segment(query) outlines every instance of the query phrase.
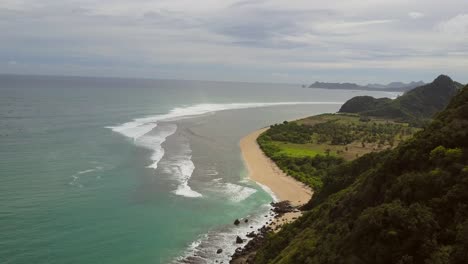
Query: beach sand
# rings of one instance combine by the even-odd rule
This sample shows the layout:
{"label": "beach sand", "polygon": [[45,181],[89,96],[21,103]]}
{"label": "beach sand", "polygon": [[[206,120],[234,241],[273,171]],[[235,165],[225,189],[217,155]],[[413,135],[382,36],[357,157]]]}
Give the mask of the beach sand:
{"label": "beach sand", "polygon": [[[249,173],[249,177],[253,180],[271,189],[271,190],[280,201],[289,200],[293,206],[299,206],[308,202],[312,196],[313,192],[309,187],[287,175],[270,159],[266,156],[260,148],[256,140],[260,134],[267,130],[266,128],[255,131],[241,139],[240,144],[241,152]],[[271,226],[275,229],[282,224],[291,222],[301,215],[301,212],[292,212],[286,214],[279,218],[275,219]]]}

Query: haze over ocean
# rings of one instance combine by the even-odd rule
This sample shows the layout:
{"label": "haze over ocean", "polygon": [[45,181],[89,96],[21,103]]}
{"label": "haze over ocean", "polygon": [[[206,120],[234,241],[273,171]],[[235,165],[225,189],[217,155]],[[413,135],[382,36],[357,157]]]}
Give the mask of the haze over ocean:
{"label": "haze over ocean", "polygon": [[[232,230],[232,220],[249,216],[249,225],[264,224],[263,214],[272,198],[262,187],[247,179],[238,144],[241,137],[254,130],[274,123],[321,113],[337,111],[342,103],[354,96],[366,94],[378,97],[392,97],[396,94],[381,92],[303,89],[299,85],[214,82],[63,77],[12,76],[0,75],[0,235],[0,263],[113,263],[158,263],[177,262],[189,256],[203,264],[209,256],[211,262],[228,259],[235,248],[234,240],[237,232],[246,233],[245,229]],[[216,248],[224,248],[223,254],[216,255]]]}

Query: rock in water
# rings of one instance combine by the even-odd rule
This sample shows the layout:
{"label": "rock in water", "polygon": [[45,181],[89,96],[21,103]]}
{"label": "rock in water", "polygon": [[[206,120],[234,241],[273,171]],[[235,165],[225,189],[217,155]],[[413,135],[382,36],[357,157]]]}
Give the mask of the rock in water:
{"label": "rock in water", "polygon": [[223,252],[223,250],[222,249],[218,249],[216,253],[219,254]]}
{"label": "rock in water", "polygon": [[238,236],[236,238],[236,243],[239,244],[244,242],[243,239]]}
{"label": "rock in water", "polygon": [[237,218],[234,222],[234,226],[235,224],[236,226],[240,224],[240,222]]}
{"label": "rock in water", "polygon": [[256,236],[254,232],[253,231],[251,232],[246,235],[247,237],[252,238]]}

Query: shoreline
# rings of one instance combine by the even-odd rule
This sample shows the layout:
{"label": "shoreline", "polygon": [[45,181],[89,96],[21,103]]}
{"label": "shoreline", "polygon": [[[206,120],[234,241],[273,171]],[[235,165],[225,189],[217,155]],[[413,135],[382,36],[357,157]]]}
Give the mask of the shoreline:
{"label": "shoreline", "polygon": [[[247,135],[240,140],[240,147],[243,159],[248,171],[248,178],[269,188],[278,199],[278,201],[289,201],[293,207],[298,207],[303,205],[309,201],[313,194],[313,192],[311,188],[284,173],[271,159],[264,154],[257,142],[257,137],[269,128],[264,128],[255,131]],[[301,212],[289,212],[284,214],[280,217],[274,219],[270,226],[275,231],[279,229],[283,224],[292,222],[302,214]]]}

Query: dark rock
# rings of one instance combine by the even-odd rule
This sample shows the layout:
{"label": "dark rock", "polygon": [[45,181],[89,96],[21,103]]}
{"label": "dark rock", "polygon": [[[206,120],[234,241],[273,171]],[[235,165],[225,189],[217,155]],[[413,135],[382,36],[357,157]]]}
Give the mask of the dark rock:
{"label": "dark rock", "polygon": [[[252,239],[242,248],[237,248],[235,252],[231,257],[230,263],[254,263],[254,260],[256,252],[266,241],[267,233],[273,230],[271,227],[266,226],[262,226],[262,227],[258,229],[258,233],[251,232],[246,236]],[[243,240],[239,237],[237,237],[236,242],[238,241],[237,239]]]}
{"label": "dark rock", "polygon": [[245,219],[244,222],[246,223],[250,220],[247,219]]}
{"label": "dark rock", "polygon": [[273,208],[273,210],[276,214],[281,216],[282,215],[289,212],[293,212],[296,208],[292,207],[289,201],[280,201],[282,202],[274,203],[272,204]]}
{"label": "dark rock", "polygon": [[252,238],[256,236],[256,235],[253,231],[251,232],[246,235],[247,237]]}
{"label": "dark rock", "polygon": [[236,226],[240,224],[240,222],[237,218],[234,222],[234,226],[235,224]]}
{"label": "dark rock", "polygon": [[239,244],[244,242],[243,239],[238,236],[236,238],[236,243]]}
{"label": "dark rock", "polygon": [[221,249],[218,249],[216,253],[219,254],[223,252],[224,251],[220,248]]}

